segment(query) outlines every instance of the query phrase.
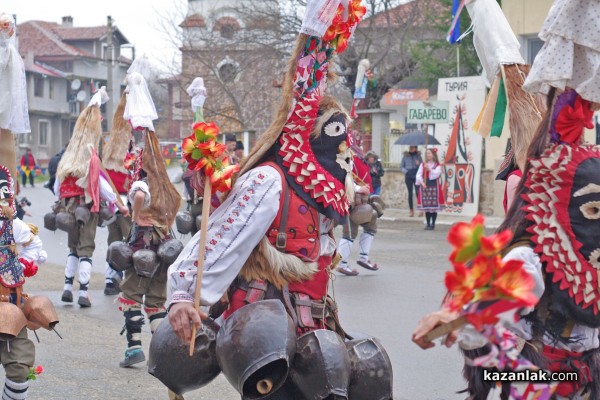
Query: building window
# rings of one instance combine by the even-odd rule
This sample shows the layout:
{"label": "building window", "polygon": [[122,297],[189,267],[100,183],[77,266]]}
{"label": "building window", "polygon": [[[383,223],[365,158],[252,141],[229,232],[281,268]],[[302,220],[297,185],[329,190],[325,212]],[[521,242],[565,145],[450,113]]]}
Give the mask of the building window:
{"label": "building window", "polygon": [[213,30],[219,32],[222,38],[227,39],[232,39],[237,31],[241,29],[241,26],[239,22],[235,17],[225,16],[220,18],[216,21],[214,25]]}
{"label": "building window", "polygon": [[533,62],[539,51],[540,51],[544,44],[544,42],[540,39],[536,37],[537,38],[533,38],[527,39],[527,61],[529,65],[533,64]]}
{"label": "building window", "polygon": [[34,96],[37,97],[43,98],[44,96],[44,85],[45,79],[41,76],[35,76],[34,79]]}
{"label": "building window", "polygon": [[41,146],[47,146],[49,142],[50,137],[50,125],[49,121],[41,120],[39,122],[39,132],[38,130],[39,144]]}
{"label": "building window", "polygon": [[53,99],[54,97],[54,81],[51,79],[48,80],[49,88],[49,99]]}
{"label": "building window", "polygon": [[217,64],[217,69],[218,75],[221,81],[226,84],[235,82],[237,80],[239,72],[239,64],[234,61],[228,57],[227,57]]}

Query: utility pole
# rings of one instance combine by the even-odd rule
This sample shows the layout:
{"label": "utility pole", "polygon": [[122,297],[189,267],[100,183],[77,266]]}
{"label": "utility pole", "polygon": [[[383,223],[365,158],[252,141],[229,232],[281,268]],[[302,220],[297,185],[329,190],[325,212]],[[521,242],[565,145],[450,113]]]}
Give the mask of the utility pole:
{"label": "utility pole", "polygon": [[114,110],[113,109],[113,60],[113,27],[112,20],[111,16],[107,16],[107,48],[105,56],[106,56],[107,72],[107,82],[106,89],[109,99],[106,105],[106,112],[107,130],[111,130]]}

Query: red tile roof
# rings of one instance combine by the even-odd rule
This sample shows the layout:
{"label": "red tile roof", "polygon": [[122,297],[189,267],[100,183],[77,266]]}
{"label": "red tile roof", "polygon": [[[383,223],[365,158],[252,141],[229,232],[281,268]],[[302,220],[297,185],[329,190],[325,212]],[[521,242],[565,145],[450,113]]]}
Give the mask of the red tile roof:
{"label": "red tile roof", "polygon": [[26,57],[26,55],[29,51],[33,52],[34,56],[50,56],[87,57],[94,58],[93,55],[67,43],[63,42],[62,38],[55,33],[52,28],[58,26],[57,24],[41,21],[29,21],[19,25],[18,28],[19,51],[22,57]]}
{"label": "red tile roof", "polygon": [[[19,45],[19,49],[22,57],[25,57],[28,51],[32,51],[35,57],[66,58],[78,57],[97,58],[96,56],[69,43],[78,41],[89,40],[97,40],[106,36],[107,32],[106,26],[88,27],[68,27],[56,23],[44,21],[28,21],[18,25]],[[119,36],[123,44],[129,43],[122,33],[116,27],[114,30],[115,34]]]}

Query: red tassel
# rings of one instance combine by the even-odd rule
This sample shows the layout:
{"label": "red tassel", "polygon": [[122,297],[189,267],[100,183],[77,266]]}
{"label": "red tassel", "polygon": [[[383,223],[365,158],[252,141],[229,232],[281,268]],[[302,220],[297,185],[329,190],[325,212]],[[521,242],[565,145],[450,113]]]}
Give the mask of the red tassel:
{"label": "red tassel", "polygon": [[37,274],[38,270],[38,266],[33,263],[33,261],[29,261],[23,258],[20,258],[19,260],[23,266],[24,268],[24,276],[27,277],[31,277]]}

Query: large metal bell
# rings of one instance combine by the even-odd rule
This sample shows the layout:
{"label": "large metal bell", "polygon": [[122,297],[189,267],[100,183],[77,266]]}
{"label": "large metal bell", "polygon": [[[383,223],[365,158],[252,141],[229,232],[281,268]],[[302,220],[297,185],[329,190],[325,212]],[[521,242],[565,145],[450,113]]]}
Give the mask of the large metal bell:
{"label": "large metal bell", "polygon": [[356,400],[389,400],[393,398],[393,374],[391,362],[385,350],[377,338],[360,335],[354,335],[360,337],[346,342],[351,365],[351,373],[349,389],[349,399]]}
{"label": "large metal bell", "polygon": [[115,213],[113,213],[109,207],[100,207],[100,209],[98,213],[98,226],[103,227],[107,226],[116,221],[117,217]]}
{"label": "large metal bell", "polygon": [[361,204],[359,205],[353,206],[350,212],[350,217],[351,221],[358,225],[361,225],[370,222],[373,216],[373,207],[369,204]]}
{"label": "large metal bell", "polygon": [[36,326],[43,327],[48,330],[51,330],[58,324],[59,320],[54,306],[50,299],[44,296],[30,296],[25,299],[23,306],[23,312],[28,321],[32,322]]}
{"label": "large metal bell", "polygon": [[133,253],[133,265],[138,275],[143,277],[152,278],[160,266],[160,263],[157,254],[153,251],[149,249],[141,249]]}
{"label": "large metal bell", "polygon": [[194,224],[194,220],[191,214],[187,211],[177,213],[175,221],[176,223],[176,227],[177,231],[181,234],[187,234],[191,232]]}
{"label": "large metal bell", "polygon": [[109,245],[107,252],[107,261],[114,270],[121,272],[127,270],[133,266],[133,252],[129,245],[121,241],[115,241]]}
{"label": "large metal bell", "polygon": [[89,221],[91,217],[91,213],[89,209],[87,207],[83,206],[77,206],[74,212],[75,218],[76,221],[85,225]]}
{"label": "large metal bell", "polygon": [[287,378],[291,362],[296,350],[296,338],[295,327],[284,306],[279,300],[264,300],[244,306],[236,311],[224,322],[217,336],[217,358],[224,374],[228,380],[241,395],[243,399],[265,399],[268,395],[276,393],[284,384]]}
{"label": "large metal bell", "polygon": [[219,326],[211,320],[203,320],[203,328],[197,332],[193,355],[189,356],[189,346],[184,344],[175,334],[169,321],[166,317],[160,324],[152,336],[149,353],[148,372],[159,380],[168,388],[179,395],[203,387],[212,381],[221,372],[216,356],[216,337]]}
{"label": "large metal bell", "polygon": [[350,379],[350,361],[344,341],[338,334],[330,330],[318,329],[305,334],[298,339],[297,352],[292,363],[290,377],[302,395],[301,398],[310,400],[355,399],[348,396],[348,387]]}
{"label": "large metal bell", "polygon": [[76,228],[76,222],[75,218],[71,213],[65,212],[59,212],[56,216],[56,227],[62,231],[69,232]]}
{"label": "large metal bell", "polygon": [[49,230],[52,231],[56,231],[57,228],[56,223],[56,215],[53,211],[44,215],[44,227]]}
{"label": "large metal bell", "polygon": [[158,247],[157,254],[161,264],[163,267],[167,267],[174,263],[184,247],[183,243],[179,240],[175,239],[171,239],[164,242]]}
{"label": "large metal bell", "polygon": [[3,318],[0,318],[0,341],[4,341],[14,339],[27,324],[27,320],[21,309],[12,303],[6,302],[0,302],[0,314]]}

